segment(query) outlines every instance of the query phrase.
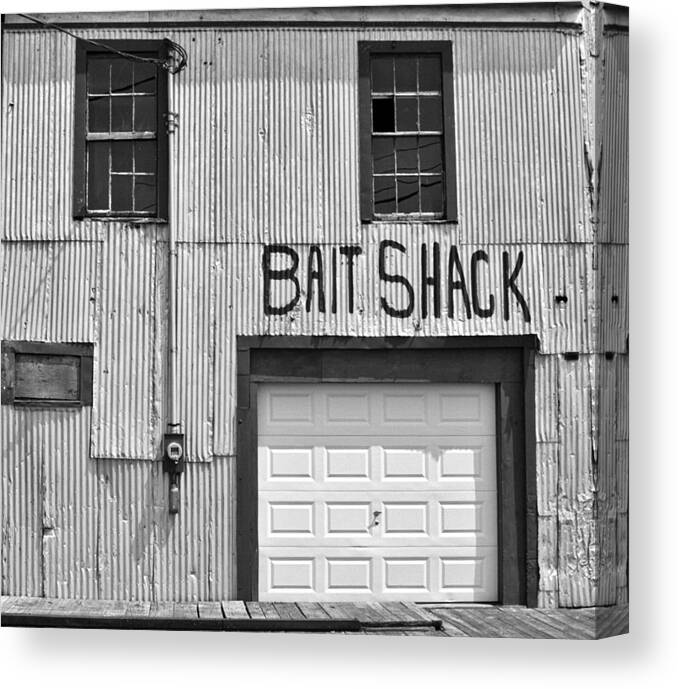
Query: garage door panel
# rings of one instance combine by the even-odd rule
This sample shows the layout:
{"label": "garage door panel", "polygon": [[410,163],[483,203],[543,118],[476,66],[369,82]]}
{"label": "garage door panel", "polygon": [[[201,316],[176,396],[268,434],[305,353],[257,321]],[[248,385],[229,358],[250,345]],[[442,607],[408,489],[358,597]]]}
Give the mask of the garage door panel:
{"label": "garage door panel", "polygon": [[492,385],[469,385],[373,384],[323,384],[323,391],[315,384],[284,385],[284,390],[269,392],[271,386],[266,386],[266,398],[259,412],[259,431],[261,435],[279,434],[312,436],[343,435],[423,434],[460,435],[495,435],[494,392]]}
{"label": "garage door panel", "polygon": [[453,546],[497,546],[496,520],[497,516],[496,492],[419,492],[413,497],[401,492],[325,492],[321,494],[274,491],[262,491],[259,498],[260,546],[288,546],[313,548],[321,540],[329,547],[372,547],[426,545]]}
{"label": "garage door panel", "polygon": [[497,547],[477,547],[473,548],[407,549],[380,548],[363,555],[355,550],[317,549],[312,556],[297,553],[294,548],[270,549],[260,556],[260,599],[266,601],[298,601],[313,591],[313,600],[326,601],[375,600],[436,601],[445,600],[453,602],[496,601],[498,596],[496,580]]}
{"label": "garage door panel", "polygon": [[307,439],[305,448],[302,439],[277,435],[261,437],[259,450],[260,488],[267,490],[281,489],[286,490],[354,490],[359,486],[364,489],[411,490],[443,488],[447,490],[496,490],[496,443],[494,437],[470,436],[459,438],[436,436],[421,439],[404,436],[376,437],[367,442],[361,437],[327,436],[320,445],[314,440]]}

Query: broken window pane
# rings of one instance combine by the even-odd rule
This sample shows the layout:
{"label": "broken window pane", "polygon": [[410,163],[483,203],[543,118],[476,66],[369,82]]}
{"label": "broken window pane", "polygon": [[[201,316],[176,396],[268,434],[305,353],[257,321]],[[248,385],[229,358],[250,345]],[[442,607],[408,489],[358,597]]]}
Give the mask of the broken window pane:
{"label": "broken window pane", "polygon": [[378,214],[386,214],[395,213],[396,209],[396,198],[395,177],[386,176],[384,177],[374,177],[374,212]]}
{"label": "broken window pane", "polygon": [[391,132],[395,131],[395,118],[393,97],[387,98],[374,98],[372,101],[372,110],[373,132]]}

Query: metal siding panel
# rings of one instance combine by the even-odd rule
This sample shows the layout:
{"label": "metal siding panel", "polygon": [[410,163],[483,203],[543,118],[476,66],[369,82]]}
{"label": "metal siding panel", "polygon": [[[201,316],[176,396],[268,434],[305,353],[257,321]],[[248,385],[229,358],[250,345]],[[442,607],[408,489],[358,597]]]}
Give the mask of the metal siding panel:
{"label": "metal siding panel", "polygon": [[1,407],[2,419],[2,579],[2,595],[43,596],[42,545],[42,492],[43,448],[39,430],[40,424],[32,414],[32,410],[19,410],[5,404]]}
{"label": "metal siding panel", "polygon": [[59,244],[47,242],[3,242],[3,287],[2,292],[3,338],[56,342],[93,342],[95,338],[95,313],[98,243],[74,242]]}
{"label": "metal siding panel", "polygon": [[111,231],[102,253],[100,299],[98,304],[99,346],[94,362],[94,400],[92,424],[92,456],[100,458],[121,458],[154,459],[159,449],[154,444],[158,421],[153,400],[153,381],[161,373],[155,370],[155,341],[156,231],[146,226],[142,229],[111,225]]}
{"label": "metal siding panel", "polygon": [[598,246],[599,260],[599,284],[598,297],[600,305],[600,338],[598,350],[602,352],[615,352],[622,353],[626,351],[629,332],[628,313],[629,304],[628,283],[628,245],[603,244]]}
{"label": "metal siding panel", "polygon": [[601,241],[628,244],[629,208],[629,75],[628,34],[605,35],[603,39],[604,60],[602,105],[603,111],[602,143],[603,153],[601,176]]}
{"label": "metal siding panel", "polygon": [[539,574],[539,592],[547,592],[557,594],[558,590],[558,523],[557,516],[552,516],[538,517],[538,552]]}
{"label": "metal siding panel", "polygon": [[596,522],[594,517],[595,489],[592,461],[592,398],[594,387],[591,367],[594,363],[591,356],[584,356],[575,361],[560,360],[560,429],[561,449],[558,488],[559,560],[559,604],[565,607],[591,606],[595,601],[597,544]]}
{"label": "metal siding panel", "polygon": [[559,407],[558,403],[559,389],[559,361],[557,356],[550,356],[536,355],[535,360],[535,388],[536,442],[541,443],[558,441],[558,425]]}

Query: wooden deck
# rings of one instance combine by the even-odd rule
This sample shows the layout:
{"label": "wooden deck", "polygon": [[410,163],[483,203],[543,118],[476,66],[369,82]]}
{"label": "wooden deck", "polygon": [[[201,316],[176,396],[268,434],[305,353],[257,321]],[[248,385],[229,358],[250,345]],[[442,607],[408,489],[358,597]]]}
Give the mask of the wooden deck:
{"label": "wooden deck", "polygon": [[15,597],[3,597],[0,604],[0,624],[6,626],[141,629],[235,631],[279,631],[414,635],[457,637],[545,638],[558,639],[596,639],[628,633],[628,607],[546,610],[512,606],[506,607],[490,605],[482,606],[420,605],[404,602],[362,603],[284,603],[229,601],[180,603],[165,602],[103,601]]}

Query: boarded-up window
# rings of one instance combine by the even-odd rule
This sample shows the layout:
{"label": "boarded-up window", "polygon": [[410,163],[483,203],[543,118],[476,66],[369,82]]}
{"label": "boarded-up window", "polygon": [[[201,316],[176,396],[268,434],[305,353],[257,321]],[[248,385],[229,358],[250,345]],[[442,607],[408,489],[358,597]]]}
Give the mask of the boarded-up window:
{"label": "boarded-up window", "polygon": [[2,403],[20,406],[86,406],[92,404],[92,376],[93,348],[91,344],[69,344],[18,342],[3,342],[2,351]]}
{"label": "boarded-up window", "polygon": [[361,43],[360,54],[361,173],[361,214],[364,221],[384,219],[456,219],[456,191],[452,102],[451,51],[448,43],[407,43]]}

